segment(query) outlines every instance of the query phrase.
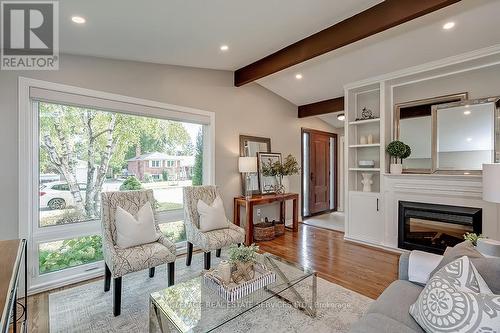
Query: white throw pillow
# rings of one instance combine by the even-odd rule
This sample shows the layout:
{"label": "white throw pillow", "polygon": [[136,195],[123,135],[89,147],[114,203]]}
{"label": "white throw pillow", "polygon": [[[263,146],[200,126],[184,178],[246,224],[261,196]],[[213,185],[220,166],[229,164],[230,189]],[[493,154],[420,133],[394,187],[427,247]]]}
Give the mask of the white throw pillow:
{"label": "white throw pillow", "polygon": [[157,232],[152,208],[150,203],[148,202],[142,207],[141,207],[137,214],[137,219],[131,214],[118,206],[115,214],[116,236],[116,244],[121,248],[128,248],[139,245],[150,243],[157,241],[160,235]]}
{"label": "white throw pillow", "polygon": [[421,327],[427,332],[447,333],[484,332],[500,332],[500,295],[494,295],[467,256],[464,256],[448,264],[433,275],[415,303],[411,306],[409,312]]}
{"label": "white throw pillow", "polygon": [[198,199],[197,208],[200,218],[200,231],[206,232],[219,229],[223,229],[228,228],[227,218],[226,217],[222,199],[217,195],[211,206],[207,205],[204,201]]}

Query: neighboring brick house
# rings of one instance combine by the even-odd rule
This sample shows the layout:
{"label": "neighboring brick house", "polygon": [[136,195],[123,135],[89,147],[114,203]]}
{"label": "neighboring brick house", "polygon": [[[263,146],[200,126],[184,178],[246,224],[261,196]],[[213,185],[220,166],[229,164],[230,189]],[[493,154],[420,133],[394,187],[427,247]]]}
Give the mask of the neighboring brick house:
{"label": "neighboring brick house", "polygon": [[[194,164],[194,156],[173,156],[158,152],[153,152],[151,153],[143,154],[134,158],[127,160],[127,170],[129,175],[134,175],[143,182],[145,175],[151,175],[154,180],[172,180],[174,181],[191,179],[192,175],[192,171]],[[168,174],[168,179],[163,179],[164,173]]]}

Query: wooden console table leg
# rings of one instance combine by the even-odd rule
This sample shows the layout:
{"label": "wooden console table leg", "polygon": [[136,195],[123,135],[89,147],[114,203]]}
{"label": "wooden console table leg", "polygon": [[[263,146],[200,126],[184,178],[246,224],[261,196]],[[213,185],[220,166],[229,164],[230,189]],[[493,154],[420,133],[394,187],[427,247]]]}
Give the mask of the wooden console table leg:
{"label": "wooden console table leg", "polygon": [[242,225],[241,224],[240,219],[240,206],[238,202],[237,198],[234,198],[234,203],[233,210],[234,208],[233,215],[233,223],[238,226]]}
{"label": "wooden console table leg", "polygon": [[251,202],[247,201],[246,202],[245,206],[246,210],[246,224],[245,231],[246,229],[245,241],[245,245],[248,246],[252,244],[253,242],[253,205]]}
{"label": "wooden console table leg", "polygon": [[296,198],[294,199],[293,200],[293,232],[298,232],[298,199]]}
{"label": "wooden console table leg", "polygon": [[286,216],[286,201],[280,201],[280,221],[285,222]]}

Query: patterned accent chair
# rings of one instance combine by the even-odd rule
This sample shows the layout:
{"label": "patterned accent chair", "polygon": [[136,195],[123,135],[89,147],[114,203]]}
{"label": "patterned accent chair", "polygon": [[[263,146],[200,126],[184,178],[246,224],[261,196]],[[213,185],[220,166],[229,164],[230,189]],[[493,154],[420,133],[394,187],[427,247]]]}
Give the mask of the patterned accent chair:
{"label": "patterned accent chair", "polygon": [[227,220],[227,228],[205,232],[199,231],[199,216],[197,208],[198,199],[203,201],[210,206],[217,196],[221,196],[217,186],[195,186],[193,187],[184,187],[184,195],[185,225],[187,240],[187,250],[186,265],[190,267],[192,258],[193,245],[199,247],[204,253],[204,269],[210,269],[211,251],[216,250],[216,256],[220,258],[221,248],[234,244],[239,244],[244,243],[245,237],[245,230],[238,226]]}
{"label": "patterned accent chair", "polygon": [[[140,191],[110,192],[103,192],[101,195],[101,213],[103,240],[103,250],[105,265],[105,276],[104,291],[106,292],[110,290],[111,277],[113,277],[113,309],[115,317],[121,314],[121,296],[122,276],[145,269],[149,269],[149,276],[152,278],[155,272],[155,267],[167,263],[168,279],[168,286],[174,285],[174,264],[176,257],[176,246],[162,234],[158,226],[155,207],[155,202],[152,190],[142,190]],[[148,202],[150,202],[154,213],[157,232],[161,235],[157,241],[152,243],[146,244],[124,249],[117,246],[115,242],[116,234],[115,214],[118,206],[135,216],[141,207]]]}

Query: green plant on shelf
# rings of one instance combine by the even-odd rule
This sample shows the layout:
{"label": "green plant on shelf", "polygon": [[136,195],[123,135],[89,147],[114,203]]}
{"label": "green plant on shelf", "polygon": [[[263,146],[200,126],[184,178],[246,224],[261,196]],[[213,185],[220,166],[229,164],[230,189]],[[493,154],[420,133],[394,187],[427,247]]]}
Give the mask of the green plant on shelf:
{"label": "green plant on shelf", "polygon": [[393,158],[394,158],[396,163],[398,163],[400,159],[402,164],[403,159],[404,159],[408,158],[411,154],[411,148],[403,142],[398,140],[395,140],[388,144],[386,148],[387,153]]}

